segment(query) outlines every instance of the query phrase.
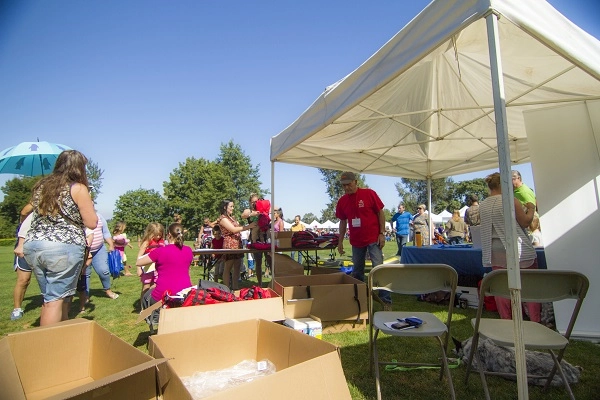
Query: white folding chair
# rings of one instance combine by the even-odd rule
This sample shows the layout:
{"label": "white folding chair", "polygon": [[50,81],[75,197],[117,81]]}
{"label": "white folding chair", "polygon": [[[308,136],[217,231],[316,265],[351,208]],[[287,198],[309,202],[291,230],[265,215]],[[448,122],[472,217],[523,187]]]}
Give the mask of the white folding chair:
{"label": "white folding chair", "polygon": [[[520,271],[522,301],[544,303],[572,299],[576,300],[566,331],[562,334],[539,323],[530,321],[523,321],[523,341],[526,350],[546,350],[551,356],[554,361],[554,367],[548,376],[538,376],[528,375],[528,378],[543,378],[547,379],[544,391],[548,388],[556,372],[560,375],[570,398],[575,399],[560,364],[562,359],[580,309],[589,287],[589,282],[586,276],[574,271],[544,270],[530,270],[524,269]],[[474,334],[471,349],[468,360],[465,382],[468,380],[474,357],[477,351],[480,336],[490,339],[497,345],[507,347],[514,347],[514,322],[510,320],[482,318],[485,296],[497,296],[510,299],[507,270],[496,270],[486,275],[482,281],[477,316],[471,321],[474,328]],[[491,399],[485,376],[490,375],[496,375],[515,378],[515,374],[486,371],[481,367],[483,363],[478,359],[478,369],[484,390],[486,399]]]}
{"label": "white folding chair", "polygon": [[[368,281],[370,294],[370,299],[378,289],[400,294],[418,295],[442,290],[450,292],[450,297],[446,322],[443,322],[432,313],[407,311],[373,311],[373,299],[369,303],[369,329],[370,363],[371,373],[375,365],[375,371],[377,398],[381,400],[381,389],[379,369],[381,365],[416,366],[435,366],[440,367],[440,381],[446,375],[451,393],[451,398],[456,399],[446,353],[450,334],[450,326],[458,277],[457,272],[450,266],[443,264],[385,264],[376,267],[371,270]],[[379,356],[377,348],[377,341],[380,332],[391,336],[404,338],[427,337],[435,337],[440,346],[441,354],[440,364],[391,361],[379,361]],[[411,316],[415,316],[424,322],[418,327],[405,330],[399,330],[388,327],[386,323]]]}

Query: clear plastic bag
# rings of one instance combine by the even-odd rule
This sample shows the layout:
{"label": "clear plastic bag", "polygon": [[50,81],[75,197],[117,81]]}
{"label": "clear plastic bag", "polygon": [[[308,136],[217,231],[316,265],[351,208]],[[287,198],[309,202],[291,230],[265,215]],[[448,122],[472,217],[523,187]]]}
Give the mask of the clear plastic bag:
{"label": "clear plastic bag", "polygon": [[204,398],[221,391],[246,383],[250,382],[258,378],[272,374],[276,372],[275,365],[268,360],[254,361],[256,360],[244,360],[236,365],[225,369],[201,372],[197,372],[190,376],[180,378],[195,400]]}

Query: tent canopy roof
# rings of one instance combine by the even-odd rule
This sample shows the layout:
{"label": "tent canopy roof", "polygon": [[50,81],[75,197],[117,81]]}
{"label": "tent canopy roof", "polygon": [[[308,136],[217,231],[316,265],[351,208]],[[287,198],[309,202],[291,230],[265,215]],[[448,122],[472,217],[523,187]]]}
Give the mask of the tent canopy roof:
{"label": "tent canopy roof", "polygon": [[499,16],[499,28],[511,162],[517,164],[529,161],[529,152],[523,116],[523,111],[561,103],[600,99],[600,42],[576,26],[545,1],[526,2],[519,0],[467,0],[455,2],[437,0],[431,3],[376,53],[349,75],[327,88],[295,122],[271,140],[271,161],[418,179],[433,179],[498,167],[498,155],[485,16],[492,12]]}

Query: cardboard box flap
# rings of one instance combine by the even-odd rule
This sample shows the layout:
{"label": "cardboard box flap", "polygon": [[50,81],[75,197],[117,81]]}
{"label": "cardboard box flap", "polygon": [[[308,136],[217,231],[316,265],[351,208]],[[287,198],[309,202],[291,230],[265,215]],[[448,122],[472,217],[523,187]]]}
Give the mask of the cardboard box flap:
{"label": "cardboard box flap", "polygon": [[0,374],[0,386],[2,389],[2,396],[8,399],[13,399],[17,400],[26,399],[25,394],[20,384],[15,384],[15,382],[20,382],[19,374],[10,349],[9,340],[9,337],[0,339],[0,365],[2,365],[2,371]]}
{"label": "cardboard box flap", "polygon": [[[57,324],[10,334],[8,336],[14,364],[19,372],[20,380],[23,389],[27,396],[31,393],[51,387],[89,379],[90,351],[93,334],[92,329],[96,323],[92,321],[85,320]],[[66,349],[69,354],[69,368],[57,368],[56,363],[64,359]],[[45,371],[41,375],[39,371]]]}
{"label": "cardboard box flap", "polygon": [[[140,372],[146,370],[154,370],[156,366],[167,362],[169,360],[165,358],[158,359],[151,359],[143,363],[121,371],[115,374],[103,377],[92,382],[48,397],[39,397],[51,400],[56,400],[68,398],[75,398],[83,394],[102,388],[106,388],[110,386],[110,384],[139,373]],[[127,398],[122,396],[123,394],[109,389],[105,389],[93,396],[93,398],[99,398],[98,394],[103,395],[109,395],[109,398],[113,399],[120,398]]]}
{"label": "cardboard box flap", "polygon": [[[274,275],[280,277],[292,275],[304,275],[304,266],[296,261],[286,254],[275,253],[274,256],[273,266],[273,271]],[[288,246],[291,247],[291,244]]]}
{"label": "cardboard box flap", "polygon": [[333,273],[329,274],[301,276],[275,277],[274,290],[281,295],[284,301],[284,312],[287,318],[305,317],[309,314],[299,315],[289,306],[288,300],[313,298],[310,314],[318,316],[322,321],[359,320],[368,318],[368,290],[365,283],[343,273]]}
{"label": "cardboard box flap", "polygon": [[314,298],[308,298],[304,299],[289,299],[285,301],[285,314],[287,318],[300,318],[305,317],[311,314],[312,305]]}
{"label": "cardboard box flap", "polygon": [[218,325],[247,320],[263,319],[270,321],[280,321],[285,319],[282,299],[277,293],[270,289],[266,289],[271,294],[271,298],[237,301],[239,302],[223,303],[176,308],[170,309],[161,309],[160,314],[158,330],[159,335],[174,332]]}
{"label": "cardboard box flap", "polygon": [[151,306],[145,309],[144,309],[140,312],[136,321],[136,323],[138,323],[144,320],[155,310],[159,309],[163,306],[162,302],[159,302],[155,303]]}

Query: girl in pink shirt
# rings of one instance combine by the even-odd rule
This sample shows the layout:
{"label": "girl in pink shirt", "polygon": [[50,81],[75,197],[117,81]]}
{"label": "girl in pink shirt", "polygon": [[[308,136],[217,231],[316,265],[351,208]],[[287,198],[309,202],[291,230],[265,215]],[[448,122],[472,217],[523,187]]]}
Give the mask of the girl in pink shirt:
{"label": "girl in pink shirt", "polygon": [[[190,247],[184,245],[183,228],[181,224],[177,223],[172,223],[168,229],[168,240],[169,244],[163,247],[159,247],[137,259],[136,266],[142,266],[155,263],[155,267],[158,274],[154,289],[147,291],[142,300],[142,309],[146,308],[161,300],[166,292],[173,294],[192,286],[190,276],[190,268],[193,258],[193,253]],[[158,310],[154,311],[147,321],[149,322],[151,333],[153,330],[153,325],[158,323]]]}

